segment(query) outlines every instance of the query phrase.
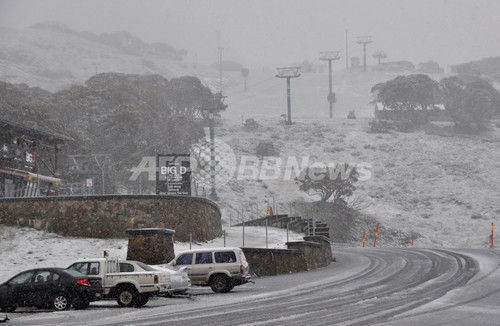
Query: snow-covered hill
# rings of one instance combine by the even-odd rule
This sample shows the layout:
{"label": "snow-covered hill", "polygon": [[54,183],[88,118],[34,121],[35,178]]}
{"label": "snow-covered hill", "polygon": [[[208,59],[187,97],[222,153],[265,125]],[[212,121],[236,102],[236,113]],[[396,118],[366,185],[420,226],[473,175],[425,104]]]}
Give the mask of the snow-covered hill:
{"label": "snow-covered hill", "polygon": [[[179,59],[174,59],[166,55],[162,55],[161,51],[131,51],[124,47],[118,47],[96,39],[99,35],[90,35],[94,37],[83,37],[91,33],[78,32],[54,23],[48,23],[21,29],[0,28],[0,80],[12,83],[25,83],[32,87],[36,86],[52,92],[67,88],[74,84],[82,84],[93,75],[105,72],[117,72],[133,74],[159,74],[168,79],[186,75],[195,75],[203,77],[203,81],[209,84],[218,77],[217,71],[210,67],[183,62]],[[126,33],[117,34],[124,38],[123,34],[133,40],[136,39]],[[148,49],[154,45],[148,45]]]}

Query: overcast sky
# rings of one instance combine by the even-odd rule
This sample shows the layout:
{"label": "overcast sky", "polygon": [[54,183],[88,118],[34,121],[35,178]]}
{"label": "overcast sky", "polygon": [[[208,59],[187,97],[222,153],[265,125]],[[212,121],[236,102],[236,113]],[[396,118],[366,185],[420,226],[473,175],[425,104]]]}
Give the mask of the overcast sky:
{"label": "overcast sky", "polygon": [[219,31],[223,60],[235,60],[249,67],[273,67],[288,65],[306,60],[318,60],[320,50],[342,50],[342,59],[334,64],[340,68],[345,67],[346,31],[348,29],[349,55],[362,57],[362,46],[356,43],[356,36],[367,35],[373,36],[373,43],[367,46],[368,64],[376,61],[371,57],[374,51],[383,49],[388,55],[388,60],[409,60],[415,63],[431,60],[438,61],[443,66],[500,55],[500,0],[265,0],[43,0],[0,0],[0,26],[18,28],[49,20],[57,20],[74,29],[101,33],[125,30],[149,42],[164,42],[189,51],[188,60],[203,63],[212,63],[217,61],[217,31]]}

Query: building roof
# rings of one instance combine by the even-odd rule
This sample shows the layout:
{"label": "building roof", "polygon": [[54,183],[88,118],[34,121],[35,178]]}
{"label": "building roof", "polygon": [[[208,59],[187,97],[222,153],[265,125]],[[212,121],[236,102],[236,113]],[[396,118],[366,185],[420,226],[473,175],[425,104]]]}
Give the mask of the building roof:
{"label": "building roof", "polygon": [[0,119],[0,129],[9,130],[13,132],[25,135],[52,143],[57,144],[62,144],[69,141],[74,141],[74,139],[70,137],[60,134],[43,130],[39,128],[35,127],[31,127],[15,122],[9,121],[4,119]]}

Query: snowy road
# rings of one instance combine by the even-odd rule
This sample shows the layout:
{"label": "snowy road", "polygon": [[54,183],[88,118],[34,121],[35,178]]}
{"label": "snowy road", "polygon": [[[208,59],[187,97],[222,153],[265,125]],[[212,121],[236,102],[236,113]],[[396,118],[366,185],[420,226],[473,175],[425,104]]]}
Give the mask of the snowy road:
{"label": "snowy road", "polygon": [[193,288],[191,297],[159,298],[152,300],[143,308],[119,308],[114,301],[104,301],[94,304],[87,311],[45,312],[21,312],[12,314],[10,325],[220,325],[354,325],[378,324],[399,325],[443,325],[449,323],[454,325],[487,324],[496,324],[500,316],[500,253],[495,250],[441,250],[407,249],[334,248],[334,255],[338,260],[326,268],[309,272],[256,279],[256,283],[237,287],[230,294],[213,294],[209,288]]}

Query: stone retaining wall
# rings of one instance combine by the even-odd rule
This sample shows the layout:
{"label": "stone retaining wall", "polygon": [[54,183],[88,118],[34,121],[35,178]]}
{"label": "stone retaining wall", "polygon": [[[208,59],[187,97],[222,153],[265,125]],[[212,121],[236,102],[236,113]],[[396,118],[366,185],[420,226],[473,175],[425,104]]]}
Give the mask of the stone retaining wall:
{"label": "stone retaining wall", "polygon": [[280,249],[250,248],[242,248],[250,268],[250,274],[259,276],[272,276],[282,274],[295,273],[307,270],[307,265],[302,252],[298,250]]}
{"label": "stone retaining wall", "polygon": [[259,276],[270,276],[282,274],[295,273],[319,268],[328,266],[333,260],[331,245],[326,237],[304,237],[305,241],[289,242],[287,244],[288,249],[243,248],[242,247],[250,267],[250,273]]}
{"label": "stone retaining wall", "polygon": [[213,202],[203,198],[194,197],[155,195],[110,195],[103,196],[36,197],[32,198],[0,198],[0,223],[17,226],[27,226],[45,230],[67,236],[76,236],[101,238],[114,237],[124,237],[126,229],[151,228],[166,228],[175,230],[175,241],[188,241],[191,233],[193,241],[200,241],[211,240],[221,235],[222,231],[220,208]]}

